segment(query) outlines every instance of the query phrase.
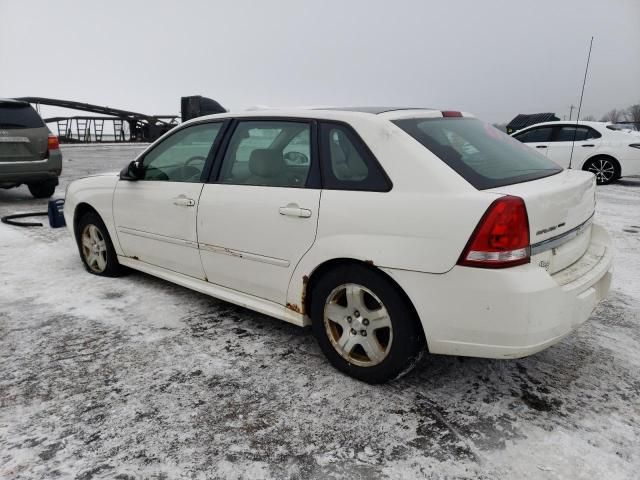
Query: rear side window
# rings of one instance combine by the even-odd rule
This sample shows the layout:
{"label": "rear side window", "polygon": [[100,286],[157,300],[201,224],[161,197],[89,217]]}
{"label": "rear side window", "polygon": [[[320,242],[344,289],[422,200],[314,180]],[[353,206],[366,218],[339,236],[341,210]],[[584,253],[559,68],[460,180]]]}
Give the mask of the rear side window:
{"label": "rear side window", "polygon": [[428,149],[477,189],[481,190],[528,181],[552,175],[562,171],[560,167],[546,157],[493,127],[473,118],[450,118],[409,119],[397,120],[393,122]]}
{"label": "rear side window", "polygon": [[341,124],[324,122],[320,127],[320,141],[322,164],[323,188],[343,190],[390,191],[391,183],[373,155],[359,137],[351,128]]}
{"label": "rear side window", "polygon": [[537,128],[534,128],[524,132],[514,135],[514,137],[521,142],[526,143],[546,142],[551,141],[553,127],[541,127]]}
{"label": "rear side window", "polygon": [[45,126],[44,122],[35,110],[29,105],[22,104],[18,103],[14,104],[10,103],[0,104],[0,128],[13,129],[40,128]]}
{"label": "rear side window", "polygon": [[575,126],[558,126],[553,138],[553,142],[570,142],[574,140],[574,133],[575,135],[575,141],[583,141],[598,138],[602,135],[590,128],[582,126],[577,127]]}
{"label": "rear side window", "polygon": [[311,165],[310,122],[300,122],[263,120],[265,121],[240,121],[231,137],[221,167],[219,182],[228,184],[279,187],[306,187]]}

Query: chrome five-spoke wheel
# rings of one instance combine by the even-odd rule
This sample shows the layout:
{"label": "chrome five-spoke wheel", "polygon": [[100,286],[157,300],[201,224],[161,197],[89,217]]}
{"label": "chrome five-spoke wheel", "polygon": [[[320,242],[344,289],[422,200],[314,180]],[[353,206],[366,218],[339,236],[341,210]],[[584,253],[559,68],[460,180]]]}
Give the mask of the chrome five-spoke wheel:
{"label": "chrome five-spoke wheel", "polygon": [[103,235],[97,226],[88,223],[83,229],[81,238],[82,252],[85,261],[90,270],[96,273],[100,273],[104,272],[107,266],[107,246]]}
{"label": "chrome five-spoke wheel", "polygon": [[324,306],[324,324],[327,335],[334,349],[348,362],[363,367],[368,367],[380,364],[388,355],[393,339],[393,330],[391,320],[388,312],[381,300],[370,290],[358,284],[348,283],[337,287],[329,295]]}

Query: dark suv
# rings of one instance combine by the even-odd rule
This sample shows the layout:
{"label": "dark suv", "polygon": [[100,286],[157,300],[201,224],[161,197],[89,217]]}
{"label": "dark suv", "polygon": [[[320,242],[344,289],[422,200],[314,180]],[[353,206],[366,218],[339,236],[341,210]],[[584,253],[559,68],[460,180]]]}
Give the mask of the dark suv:
{"label": "dark suv", "polygon": [[62,168],[62,158],[57,137],[51,133],[39,114],[28,103],[10,99],[0,99],[0,188],[12,188],[23,184],[27,185],[32,195],[37,198],[47,198],[53,194]]}

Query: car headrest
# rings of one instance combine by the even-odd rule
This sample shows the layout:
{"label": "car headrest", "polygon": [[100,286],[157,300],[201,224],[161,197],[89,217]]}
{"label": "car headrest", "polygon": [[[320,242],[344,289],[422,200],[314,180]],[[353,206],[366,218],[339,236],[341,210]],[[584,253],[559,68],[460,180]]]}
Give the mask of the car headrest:
{"label": "car headrest", "polygon": [[269,178],[279,175],[285,167],[283,156],[280,151],[269,149],[256,149],[251,152],[249,163],[249,169],[252,175]]}

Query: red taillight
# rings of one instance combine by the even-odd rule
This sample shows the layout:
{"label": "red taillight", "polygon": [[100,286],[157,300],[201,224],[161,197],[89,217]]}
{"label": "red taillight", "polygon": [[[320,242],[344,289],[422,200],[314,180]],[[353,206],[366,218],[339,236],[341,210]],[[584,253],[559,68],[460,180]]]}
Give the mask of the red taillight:
{"label": "red taillight", "polygon": [[441,111],[442,116],[445,117],[461,117],[463,116],[461,112],[457,111]]}
{"label": "red taillight", "polygon": [[513,196],[504,196],[494,201],[487,210],[473,233],[458,262],[458,265],[489,268],[504,268],[529,263],[530,257],[528,216],[524,202],[521,198]]}
{"label": "red taillight", "polygon": [[54,135],[49,135],[48,138],[48,150],[54,150],[59,149],[59,144],[58,137]]}

